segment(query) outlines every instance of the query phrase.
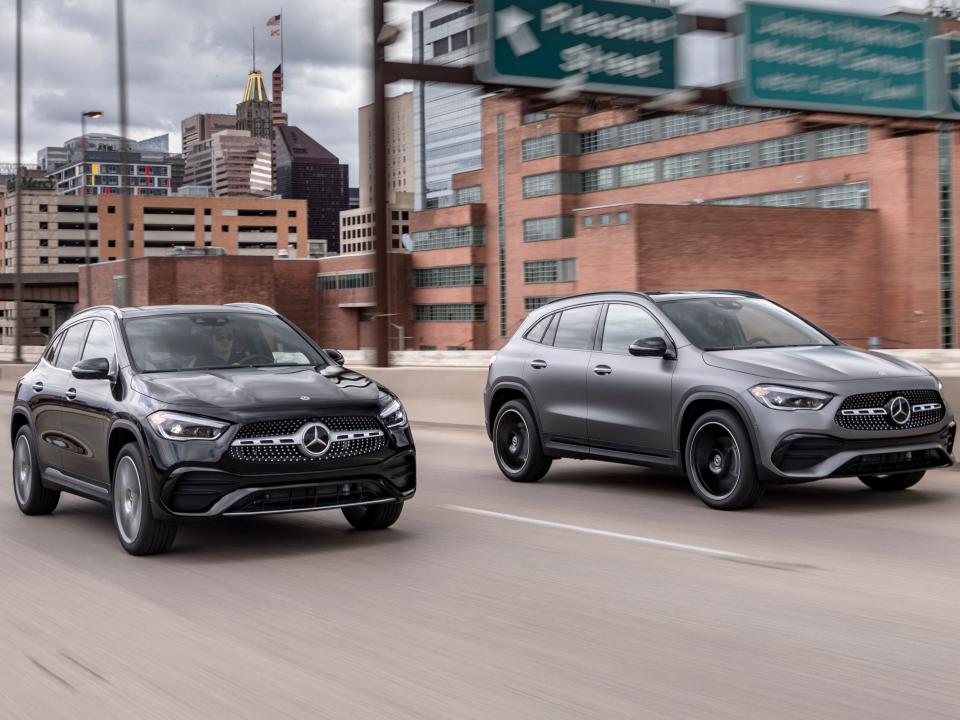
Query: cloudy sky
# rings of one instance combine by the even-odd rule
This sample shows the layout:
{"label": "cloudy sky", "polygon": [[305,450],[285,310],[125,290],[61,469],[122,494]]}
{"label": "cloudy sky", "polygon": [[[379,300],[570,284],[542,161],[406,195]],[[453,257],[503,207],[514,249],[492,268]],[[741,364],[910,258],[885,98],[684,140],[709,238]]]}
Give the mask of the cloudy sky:
{"label": "cloudy sky", "polygon": [[[250,64],[251,27],[256,28],[258,68],[268,74],[279,61],[279,39],[271,38],[264,22],[283,7],[286,80],[283,105],[291,120],[351,166],[351,183],[356,181],[357,147],[357,107],[370,101],[365,61],[369,54],[365,26],[369,12],[365,0],[255,0],[126,0],[130,135],[137,139],[170,132],[172,149],[179,149],[181,119],[197,112],[232,112],[241,98]],[[101,132],[117,132],[117,84],[114,0],[24,0],[24,159],[33,163],[38,148],[60,143],[79,134],[79,112],[88,109],[104,110],[106,116],[90,126]],[[8,101],[0,104],[0,163],[14,161],[14,0],[0,0],[0,84]],[[925,7],[928,0],[794,0],[793,4],[878,13],[893,5]],[[409,57],[409,14],[428,3],[422,0],[388,2],[388,12],[406,32],[396,51]],[[680,7],[706,13],[721,14],[736,12],[735,0],[695,0]]]}

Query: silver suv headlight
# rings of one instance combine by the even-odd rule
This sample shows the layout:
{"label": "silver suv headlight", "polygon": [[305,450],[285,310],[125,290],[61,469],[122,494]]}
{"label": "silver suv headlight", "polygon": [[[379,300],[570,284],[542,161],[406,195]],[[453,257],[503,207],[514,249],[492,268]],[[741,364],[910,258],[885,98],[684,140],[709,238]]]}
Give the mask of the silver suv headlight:
{"label": "silver suv headlight", "polygon": [[760,402],[771,409],[782,410],[821,410],[834,396],[828,393],[812,390],[774,385],[761,384],[750,388],[750,393]]}
{"label": "silver suv headlight", "polygon": [[165,411],[159,411],[149,415],[148,420],[156,432],[162,437],[169,440],[190,440],[194,439],[207,440],[213,440],[219,437],[229,427],[229,423],[202,417]]}
{"label": "silver suv headlight", "polygon": [[407,425],[407,417],[404,408],[397,398],[385,392],[381,392],[379,396],[380,410],[380,417],[387,428],[400,428]]}

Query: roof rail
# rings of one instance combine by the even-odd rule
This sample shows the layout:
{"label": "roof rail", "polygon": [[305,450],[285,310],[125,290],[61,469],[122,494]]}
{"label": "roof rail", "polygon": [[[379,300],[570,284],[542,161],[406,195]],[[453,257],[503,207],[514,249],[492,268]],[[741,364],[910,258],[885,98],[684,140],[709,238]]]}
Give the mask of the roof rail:
{"label": "roof rail", "polygon": [[279,313],[273,308],[264,304],[243,302],[236,302],[234,303],[227,303],[226,306],[233,307],[237,307],[260,310],[268,312],[274,315],[279,315]]}
{"label": "roof rail", "polygon": [[765,296],[754,291],[735,289],[710,288],[700,291],[703,292],[709,292],[724,293],[737,294],[752,298],[765,299]]}
{"label": "roof rail", "polygon": [[556,298],[546,303],[541,307],[565,300],[576,299],[600,295],[626,294],[641,297],[648,300],[652,300],[647,293],[639,291],[617,290],[609,290],[605,291],[597,291],[568,295]]}
{"label": "roof rail", "polygon": [[122,314],[118,306],[112,305],[97,305],[85,308],[77,312],[78,315],[89,311],[100,310],[108,310],[114,312],[119,318]]}

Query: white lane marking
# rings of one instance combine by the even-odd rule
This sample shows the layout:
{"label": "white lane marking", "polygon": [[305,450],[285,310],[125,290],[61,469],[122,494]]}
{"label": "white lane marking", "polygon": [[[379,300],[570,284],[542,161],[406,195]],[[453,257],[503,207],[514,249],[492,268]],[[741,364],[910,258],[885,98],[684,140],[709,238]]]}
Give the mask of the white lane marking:
{"label": "white lane marking", "polygon": [[598,529],[515,515],[457,505],[448,505],[442,506],[449,510],[502,519],[544,527],[573,531],[596,536],[630,541],[657,547],[665,548],[730,560],[752,563],[776,567],[789,567],[791,563],[782,563],[759,557],[718,549],[641,536]]}

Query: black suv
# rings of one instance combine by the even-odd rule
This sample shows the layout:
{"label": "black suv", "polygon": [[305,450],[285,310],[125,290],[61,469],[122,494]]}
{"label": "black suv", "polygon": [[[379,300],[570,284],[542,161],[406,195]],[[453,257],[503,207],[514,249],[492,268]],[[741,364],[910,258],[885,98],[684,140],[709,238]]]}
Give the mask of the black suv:
{"label": "black suv", "polygon": [[380,529],[394,524],[416,488],[415,449],[403,406],[394,394],[370,379],[342,367],[343,357],[338,351],[321,349],[296,327],[268,307],[249,303],[223,306],[94,307],[74,315],[51,340],[39,362],[18,383],[12,415],[13,483],[19,509],[29,515],[52,513],[63,490],[111,505],[120,542],[129,553],[140,555],[162,552],[173,544],[178,522],[190,519],[339,508],[356,529]]}
{"label": "black suv", "polygon": [[555,457],[589,458],[638,464],[684,472],[698,498],[715,509],[746,508],[758,499],[768,484],[805,482],[827,477],[858,477],[870,488],[884,491],[903,490],[917,483],[929,468],[950,466],[956,426],[937,378],[923,368],[900,358],[848,346],[777,303],[749,291],[718,290],[697,292],[599,293],[560,299],[532,313],[491,363],[485,395],[487,425],[500,469],[511,481],[535,481],[544,475]]}

